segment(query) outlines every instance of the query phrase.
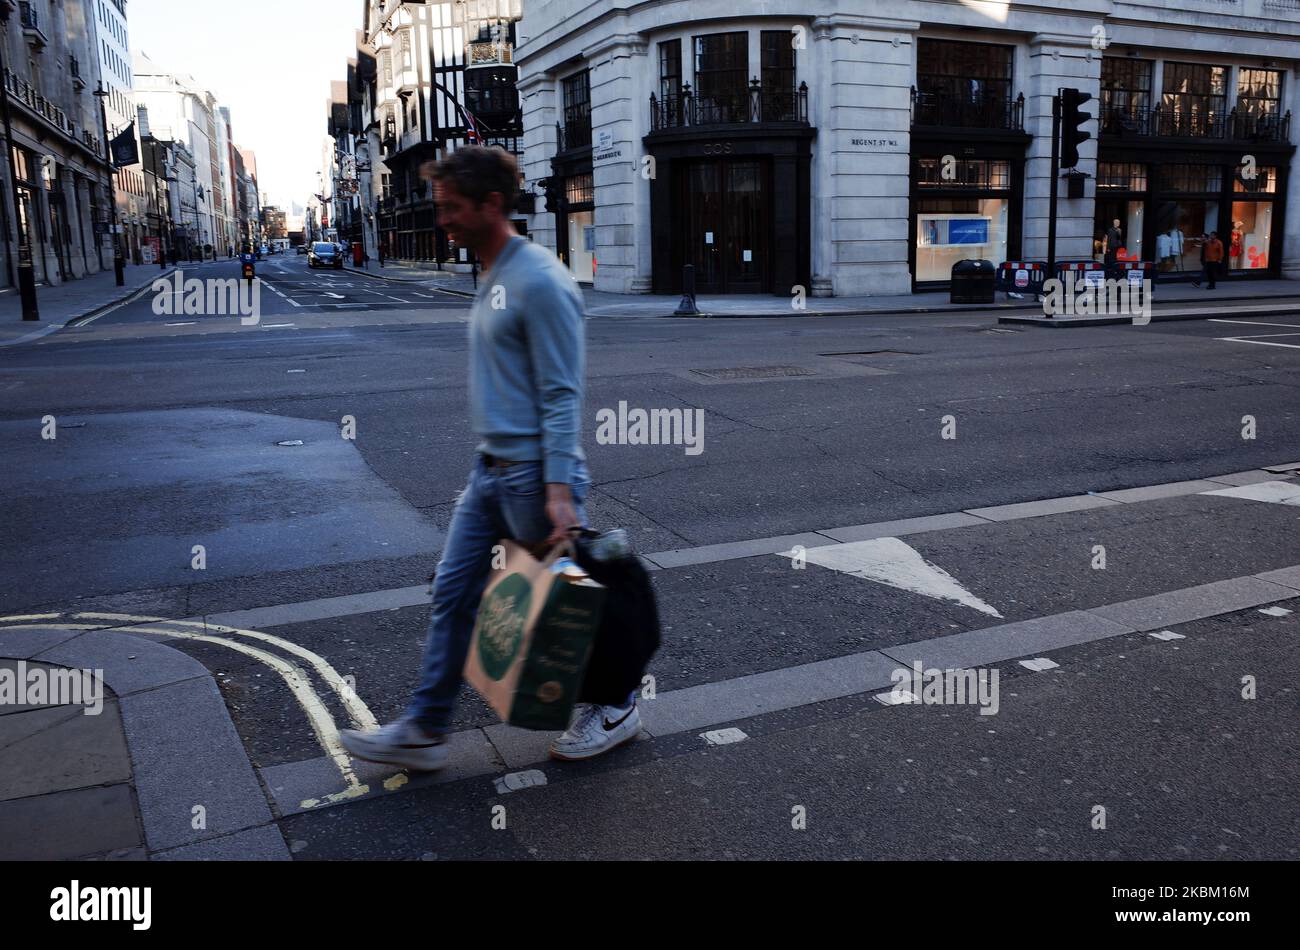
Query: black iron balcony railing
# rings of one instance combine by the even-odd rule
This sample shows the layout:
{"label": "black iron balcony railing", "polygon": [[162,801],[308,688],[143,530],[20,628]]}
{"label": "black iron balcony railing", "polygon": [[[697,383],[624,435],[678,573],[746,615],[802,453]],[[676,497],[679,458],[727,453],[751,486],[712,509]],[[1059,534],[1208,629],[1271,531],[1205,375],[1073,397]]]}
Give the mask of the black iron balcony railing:
{"label": "black iron balcony railing", "polygon": [[1225,139],[1269,143],[1289,143],[1291,112],[1282,115],[1247,113],[1234,109],[1228,112],[1205,110],[1185,110],[1158,105],[1149,109],[1120,105],[1107,105],[1103,103],[1100,118],[1100,130],[1103,135],[1142,137],[1151,136],[1204,139]]}
{"label": "black iron balcony railing", "polygon": [[60,132],[75,139],[76,135],[75,123],[67,117],[66,113],[50,100],[36,92],[35,88],[27,80],[21,79],[7,68],[4,72],[4,86],[12,99],[26,106],[29,110],[42,118]]}
{"label": "black iron balcony railing", "polygon": [[650,99],[652,131],[695,126],[730,125],[772,123],[808,124],[807,85],[801,82],[798,88],[764,88],[757,78],[751,80],[747,89],[721,94],[701,95],[693,92],[689,83],[682,86],[680,93],[657,98],[652,92]]}
{"label": "black iron balcony railing", "polygon": [[557,152],[563,152],[590,147],[592,143],[592,130],[590,113],[572,117],[568,123],[564,125],[556,124],[557,136]]}
{"label": "black iron balcony railing", "polygon": [[911,87],[911,122],[913,126],[919,126],[1010,131],[1023,131],[1024,109],[1024,97],[1021,93],[1014,99],[1002,94],[958,95],[945,92],[923,92]]}

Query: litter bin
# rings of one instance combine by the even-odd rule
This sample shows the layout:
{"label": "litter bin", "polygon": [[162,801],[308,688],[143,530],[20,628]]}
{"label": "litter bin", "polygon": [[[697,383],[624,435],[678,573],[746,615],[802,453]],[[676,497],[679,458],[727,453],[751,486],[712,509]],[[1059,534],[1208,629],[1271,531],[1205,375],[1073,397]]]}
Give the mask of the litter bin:
{"label": "litter bin", "polygon": [[954,264],[951,271],[951,281],[950,302],[957,303],[990,304],[994,302],[996,269],[992,261],[984,260],[961,260]]}

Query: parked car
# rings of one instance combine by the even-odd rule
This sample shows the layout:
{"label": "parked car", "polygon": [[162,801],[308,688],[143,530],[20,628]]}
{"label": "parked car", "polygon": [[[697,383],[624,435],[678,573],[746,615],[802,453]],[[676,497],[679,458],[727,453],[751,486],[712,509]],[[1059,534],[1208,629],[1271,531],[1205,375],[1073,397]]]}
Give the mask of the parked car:
{"label": "parked car", "polygon": [[344,265],[344,260],[338,245],[330,242],[314,242],[308,254],[309,268],[322,267],[331,267],[337,269],[342,269]]}

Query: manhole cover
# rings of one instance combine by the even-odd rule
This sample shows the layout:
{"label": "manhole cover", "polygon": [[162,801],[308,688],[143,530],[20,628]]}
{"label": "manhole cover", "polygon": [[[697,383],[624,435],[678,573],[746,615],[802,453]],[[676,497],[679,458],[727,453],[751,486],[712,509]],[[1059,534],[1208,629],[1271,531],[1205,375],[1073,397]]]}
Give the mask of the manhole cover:
{"label": "manhole cover", "polygon": [[729,380],[763,379],[812,376],[819,375],[814,371],[800,366],[761,366],[757,367],[722,368],[712,369],[694,369],[690,372],[712,379]]}

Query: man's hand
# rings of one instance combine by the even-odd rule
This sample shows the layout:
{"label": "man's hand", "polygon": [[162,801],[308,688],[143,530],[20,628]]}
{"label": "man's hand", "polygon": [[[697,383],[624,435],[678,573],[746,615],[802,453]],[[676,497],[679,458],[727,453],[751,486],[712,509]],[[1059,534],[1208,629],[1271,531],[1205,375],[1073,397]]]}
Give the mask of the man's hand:
{"label": "man's hand", "polygon": [[570,533],[581,528],[574,505],[570,485],[561,483],[546,483],[546,513],[553,526],[553,530],[547,540],[547,545],[553,545],[569,537]]}

